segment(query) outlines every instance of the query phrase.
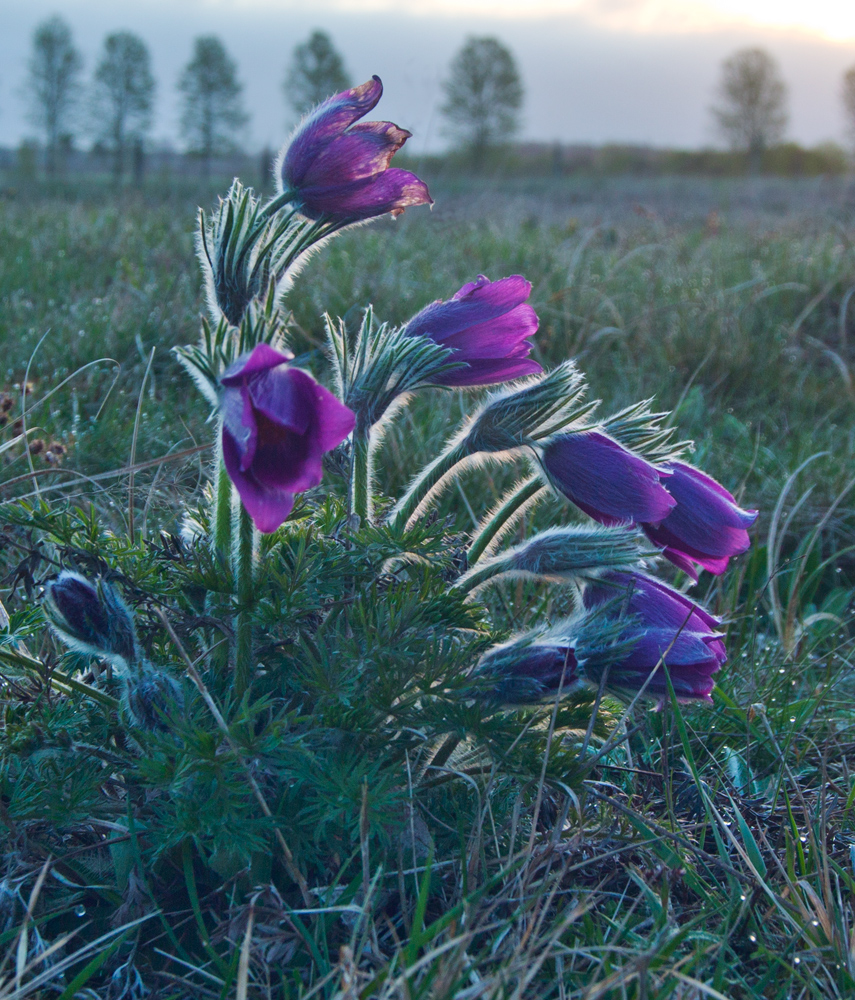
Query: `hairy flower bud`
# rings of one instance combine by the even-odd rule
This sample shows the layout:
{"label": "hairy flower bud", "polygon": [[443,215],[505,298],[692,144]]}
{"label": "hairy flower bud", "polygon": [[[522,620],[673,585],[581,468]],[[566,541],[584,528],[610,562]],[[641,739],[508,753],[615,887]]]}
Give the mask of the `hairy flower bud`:
{"label": "hairy flower bud", "polygon": [[540,376],[535,377],[518,386],[492,394],[474,416],[465,433],[462,445],[470,455],[481,452],[498,453],[532,445],[580,421],[596,407],[596,402],[583,404],[582,400],[586,387],[584,378],[573,362],[566,362]]}
{"label": "hairy flower bud", "polygon": [[140,729],[151,731],[167,729],[170,721],[179,717],[184,711],[184,695],[181,685],[173,678],[164,672],[147,666],[139,675],[130,676],[126,679],[123,703],[131,722]]}
{"label": "hairy flower bud", "polygon": [[117,666],[126,668],[138,659],[138,649],[132,614],[118,593],[107,581],[100,579],[94,584],[78,573],[63,570],[54,580],[48,582],[45,589],[44,608],[53,629],[59,637],[69,648],[108,660]]}
{"label": "hairy flower bud", "polygon": [[581,685],[576,656],[572,645],[553,644],[524,636],[518,639],[489,650],[478,663],[473,677],[482,687],[481,694],[489,701],[505,705],[532,704],[549,697],[554,697],[560,689],[565,695]]}

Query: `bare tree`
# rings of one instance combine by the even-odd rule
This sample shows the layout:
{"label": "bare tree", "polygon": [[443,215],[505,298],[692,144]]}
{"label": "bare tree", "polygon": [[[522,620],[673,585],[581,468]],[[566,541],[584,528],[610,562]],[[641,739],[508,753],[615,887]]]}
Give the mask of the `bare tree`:
{"label": "bare tree", "polygon": [[79,77],[82,67],[82,60],[73,43],[70,27],[58,16],[54,16],[37,27],[33,36],[33,48],[29,63],[28,95],[31,103],[30,119],[44,132],[46,148],[48,174],[55,174],[59,164],[61,145],[70,142],[72,118],[75,103],[79,95]]}
{"label": "bare tree", "polygon": [[351,86],[351,81],[341,56],[335,48],[329,35],[325,31],[315,30],[308,39],[295,47],[290,67],[283,85],[286,100],[298,115],[302,115],[328,97]]}
{"label": "bare tree", "polygon": [[854,146],[855,146],[855,64],[844,73],[842,85],[842,98],[846,123],[847,132]]}
{"label": "bare tree", "polygon": [[754,172],[760,168],[763,151],[783,138],[788,118],[786,103],[787,92],[776,62],[765,50],[757,48],[748,48],[736,52],[723,62],[719,91],[720,105],[711,109],[720,130],[734,148],[748,151],[750,169]]}
{"label": "bare tree", "polygon": [[509,49],[494,37],[470,37],[451,62],[449,78],[442,84],[447,99],[441,110],[448,122],[447,131],[470,149],[476,166],[481,167],[488,148],[508,139],[519,129],[523,92],[522,82],[513,56]]}
{"label": "bare tree", "polygon": [[211,157],[216,151],[236,148],[235,134],[249,120],[242,103],[242,86],[237,78],[236,64],[229,55],[220,39],[215,36],[203,36],[195,40],[193,57],[184,70],[178,84],[183,103],[181,126],[193,149],[202,156],[205,177],[209,174]]}
{"label": "bare tree", "polygon": [[151,72],[149,52],[144,42],[137,36],[129,32],[118,32],[107,36],[95,76],[95,100],[99,134],[110,145],[114,158],[114,175],[117,181],[121,181],[129,151],[135,148],[141,149],[144,136],[150,127],[155,88],[155,82]]}

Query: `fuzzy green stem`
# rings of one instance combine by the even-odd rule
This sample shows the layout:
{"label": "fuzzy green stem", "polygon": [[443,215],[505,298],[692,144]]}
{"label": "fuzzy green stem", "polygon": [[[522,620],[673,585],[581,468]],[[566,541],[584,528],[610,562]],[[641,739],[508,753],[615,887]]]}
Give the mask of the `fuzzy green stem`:
{"label": "fuzzy green stem", "polygon": [[454,589],[469,593],[489,580],[506,572],[513,568],[505,559],[485,561],[465,574],[452,585]]}
{"label": "fuzzy green stem", "polygon": [[510,493],[492,515],[482,522],[467,552],[468,565],[473,566],[483,554],[495,537],[524,506],[546,488],[539,476],[535,475],[524,481],[520,486]]}
{"label": "fuzzy green stem", "polygon": [[371,429],[363,430],[357,427],[354,431],[352,440],[350,488],[350,511],[358,515],[364,525],[371,522],[373,512],[372,491],[373,463],[373,443]]}
{"label": "fuzzy green stem", "polygon": [[213,516],[211,520],[213,531],[212,541],[215,552],[226,554],[230,551],[231,545],[232,515],[232,483],[225,469],[218,443],[215,468],[214,503]]}
{"label": "fuzzy green stem", "polygon": [[405,527],[413,517],[418,509],[446,476],[463,460],[470,455],[463,441],[449,448],[423,470],[396,506],[391,516],[391,524],[398,529]]}
{"label": "fuzzy green stem", "polygon": [[235,652],[235,694],[239,700],[250,685],[253,654],[252,611],[254,560],[254,524],[242,504],[239,509],[237,539],[234,568],[239,609],[237,614]]}

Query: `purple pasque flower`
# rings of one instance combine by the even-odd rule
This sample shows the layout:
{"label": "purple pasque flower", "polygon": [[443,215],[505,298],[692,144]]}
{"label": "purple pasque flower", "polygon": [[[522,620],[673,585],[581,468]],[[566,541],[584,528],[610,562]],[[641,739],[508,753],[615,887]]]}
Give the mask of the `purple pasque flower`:
{"label": "purple pasque flower", "polygon": [[436,384],[454,388],[494,384],[541,372],[543,368],[528,356],[532,348],[530,339],[538,329],[538,318],[533,308],[525,302],[531,291],[531,283],[519,275],[514,275],[492,282],[481,274],[475,282],[466,283],[449,301],[437,300],[420,311],[406,324],[405,331],[409,336],[424,336],[455,352],[448,358],[448,362],[465,362],[467,366],[447,371],[436,379]]}
{"label": "purple pasque flower", "polygon": [[569,500],[595,520],[607,526],[664,520],[677,503],[659,480],[667,480],[669,473],[661,471],[602,432],[595,430],[554,436],[544,447],[540,456],[541,463],[552,485]]}
{"label": "purple pasque flower", "polygon": [[747,529],[757,519],[758,511],[739,508],[732,494],[712,478],[686,463],[675,461],[668,464],[671,475],[667,482],[668,491],[677,503],[664,519],[652,519],[641,525],[652,542],[663,548],[665,557],[697,581],[698,575],[695,564],[717,575],[725,572],[730,557],[746,551],[750,545]]}
{"label": "purple pasque flower", "polygon": [[668,696],[668,686],[663,667],[667,669],[675,692],[680,700],[709,700],[714,685],[713,676],[727,659],[720,626],[721,621],[685,595],[650,577],[639,574],[613,573],[586,589],[583,599],[585,608],[626,624],[619,634],[617,648],[626,643],[626,648],[617,658],[607,655],[593,655],[585,664],[590,681],[607,669],[607,687],[631,691],[638,690],[652,673],[646,692],[664,699]]}
{"label": "purple pasque flower", "polygon": [[322,479],[322,455],[342,442],[353,429],[355,418],[353,412],[305,372],[289,365],[290,356],[262,343],[233,363],[221,378],[222,389],[220,405],[223,456],[226,469],[256,527],[263,532],[275,532],[293,508],[295,494],[319,485]]}
{"label": "purple pasque flower", "polygon": [[375,76],[366,83],[334,95],[315,108],[298,126],[289,144],[280,156],[277,171],[284,192],[291,192],[303,215],[312,219],[327,217],[343,222],[357,222],[390,213],[397,216],[408,207],[432,203],[426,184],[409,171],[389,167],[390,160],[412,134],[388,121],[358,121],[377,105],[383,90],[379,77]]}

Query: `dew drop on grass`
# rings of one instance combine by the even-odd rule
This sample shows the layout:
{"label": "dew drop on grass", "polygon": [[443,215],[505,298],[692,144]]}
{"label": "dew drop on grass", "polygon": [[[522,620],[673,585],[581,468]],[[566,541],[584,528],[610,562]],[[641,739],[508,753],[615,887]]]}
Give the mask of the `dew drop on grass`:
{"label": "dew drop on grass", "polygon": [[819,922],[816,918],[811,921],[812,926],[817,927],[819,926]]}
{"label": "dew drop on grass", "polygon": [[794,959],[794,963],[795,965],[799,965],[801,961],[800,957],[796,956]]}
{"label": "dew drop on grass", "polygon": [[76,916],[83,917],[86,913],[86,909],[85,905],[81,903],[76,906],[74,911]]}
{"label": "dew drop on grass", "polygon": [[794,723],[796,722],[796,718],[794,717],[790,717],[790,723]]}
{"label": "dew drop on grass", "polygon": [[752,943],[756,943],[757,939],[756,935],[752,933],[752,934],[749,935],[749,941]]}

